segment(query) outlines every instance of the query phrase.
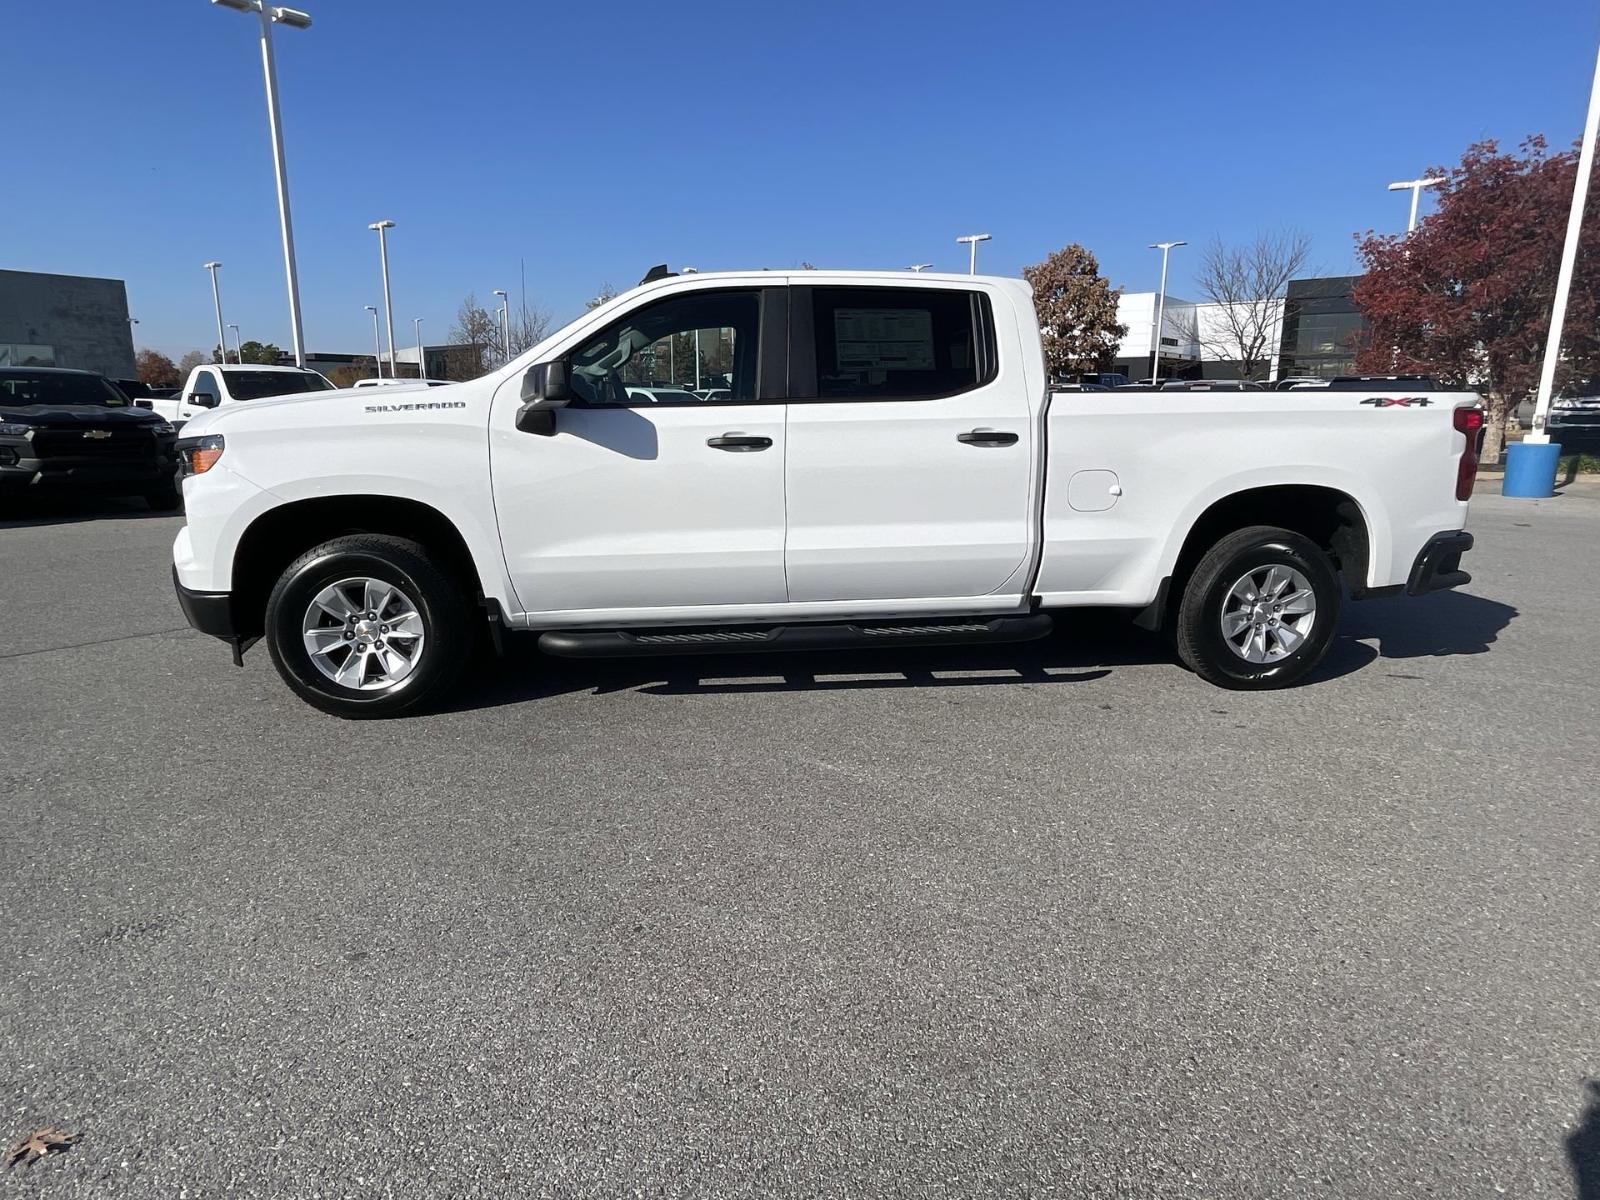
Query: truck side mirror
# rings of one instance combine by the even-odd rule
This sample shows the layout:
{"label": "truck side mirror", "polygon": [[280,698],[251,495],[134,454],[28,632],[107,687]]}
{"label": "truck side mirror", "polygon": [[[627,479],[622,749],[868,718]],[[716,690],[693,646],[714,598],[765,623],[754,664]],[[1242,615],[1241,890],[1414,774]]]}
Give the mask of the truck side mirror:
{"label": "truck side mirror", "polygon": [[556,431],[555,410],[567,405],[572,398],[565,361],[558,361],[532,366],[524,375],[520,395],[523,403],[516,416],[516,427],[520,431],[546,437],[553,436]]}
{"label": "truck side mirror", "polygon": [[538,401],[553,402],[552,406],[567,403],[572,398],[568,380],[566,363],[560,359],[553,362],[533,365],[524,375],[520,397],[524,403]]}
{"label": "truck side mirror", "polygon": [[206,391],[198,391],[191,394],[189,402],[197,407],[214,408],[218,403],[218,398],[216,394]]}

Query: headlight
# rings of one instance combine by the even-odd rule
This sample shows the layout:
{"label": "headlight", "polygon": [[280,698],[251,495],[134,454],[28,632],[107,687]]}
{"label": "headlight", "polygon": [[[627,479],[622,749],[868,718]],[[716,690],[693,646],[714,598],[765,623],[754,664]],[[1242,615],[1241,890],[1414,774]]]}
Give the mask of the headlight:
{"label": "headlight", "polygon": [[169,434],[174,432],[174,427],[167,421],[163,419],[150,424],[149,428],[158,436]]}
{"label": "headlight", "polygon": [[34,429],[31,425],[24,423],[0,422],[0,436],[12,436],[19,437],[28,435]]}
{"label": "headlight", "polygon": [[179,455],[182,475],[198,475],[210,470],[223,454],[225,442],[222,435],[204,435],[196,437],[179,439],[176,447]]}
{"label": "headlight", "polygon": [[1552,408],[1560,409],[1573,408],[1577,407],[1577,401],[1572,398],[1560,398],[1552,401]]}

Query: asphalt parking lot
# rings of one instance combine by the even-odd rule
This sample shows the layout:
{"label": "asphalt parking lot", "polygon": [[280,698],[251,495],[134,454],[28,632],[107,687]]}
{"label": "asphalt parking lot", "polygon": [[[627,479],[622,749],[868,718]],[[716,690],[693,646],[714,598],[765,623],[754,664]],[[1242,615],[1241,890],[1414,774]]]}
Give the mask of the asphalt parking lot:
{"label": "asphalt parking lot", "polygon": [[0,1175],[0,1193],[44,1196],[313,1195],[1496,1196],[1600,1197],[1600,488],[1577,484],[1552,501],[1476,500],[1474,583],[1462,592],[1349,606],[1333,658],[1308,686],[1259,696],[1216,691],[1166,662],[1156,641],[1095,616],[1036,646],[884,656],[573,664],[517,654],[436,716],[346,724],[296,702],[258,648],[237,671],[222,645],[188,631],[170,594],[166,552],[180,521],[124,508],[43,513],[0,525],[0,902],[9,942],[0,981],[0,1137],[55,1123],[82,1134],[70,1152]]}

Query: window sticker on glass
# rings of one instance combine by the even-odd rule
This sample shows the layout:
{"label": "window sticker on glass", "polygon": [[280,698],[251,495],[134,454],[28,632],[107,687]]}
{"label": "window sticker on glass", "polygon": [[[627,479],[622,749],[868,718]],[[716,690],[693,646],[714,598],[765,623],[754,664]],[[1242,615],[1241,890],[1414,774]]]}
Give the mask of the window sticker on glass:
{"label": "window sticker on glass", "polygon": [[842,369],[867,370],[933,370],[935,366],[932,314],[928,309],[840,308],[835,310],[835,333],[838,367]]}

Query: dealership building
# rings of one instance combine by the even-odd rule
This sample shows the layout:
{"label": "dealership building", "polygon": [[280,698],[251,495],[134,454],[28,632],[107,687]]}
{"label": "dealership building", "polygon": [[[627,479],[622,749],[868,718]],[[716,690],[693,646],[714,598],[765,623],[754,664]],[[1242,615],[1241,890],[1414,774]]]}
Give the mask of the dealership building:
{"label": "dealership building", "polygon": [[[1325,378],[1351,374],[1364,323],[1349,296],[1358,276],[1308,278],[1289,282],[1284,297],[1269,301],[1249,325],[1264,333],[1262,356],[1265,374],[1259,369],[1255,376],[1272,380],[1294,376]],[[1161,378],[1238,380],[1243,373],[1237,346],[1231,346],[1229,313],[1226,305],[1188,300],[1168,294],[1164,300],[1159,341]],[[1118,320],[1129,330],[1117,349],[1114,370],[1134,380],[1151,376],[1156,337],[1157,292],[1124,293],[1119,297]]]}
{"label": "dealership building", "polygon": [[125,286],[122,280],[7,270],[0,270],[0,366],[21,365],[66,367],[92,370],[114,378],[135,378],[134,347]]}

